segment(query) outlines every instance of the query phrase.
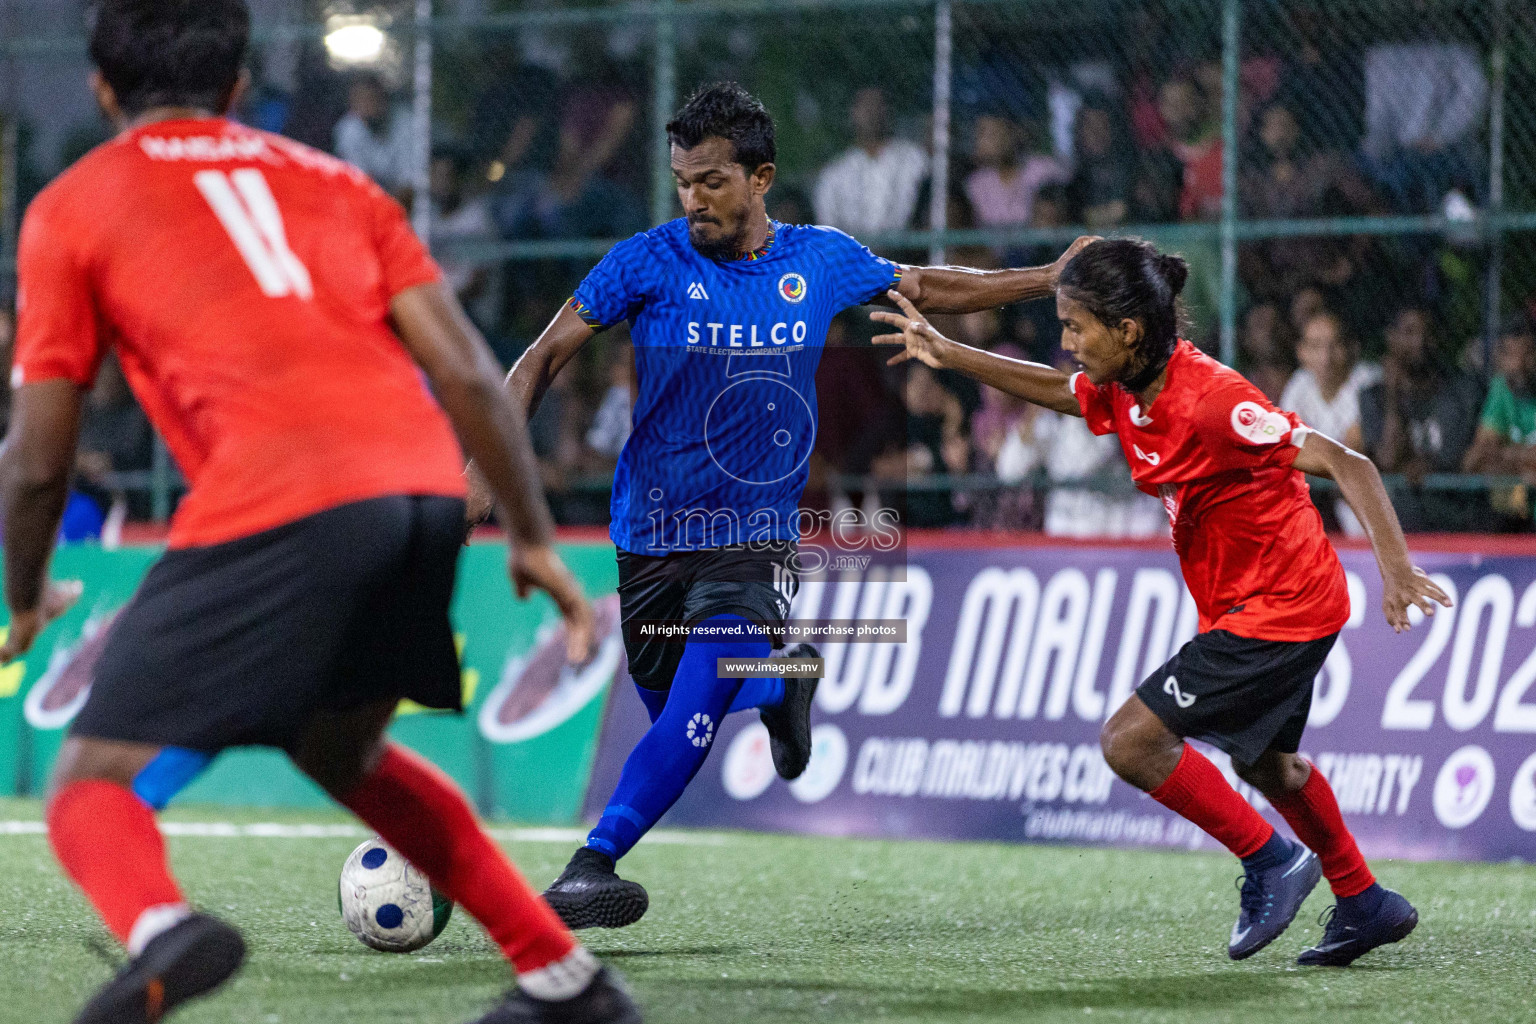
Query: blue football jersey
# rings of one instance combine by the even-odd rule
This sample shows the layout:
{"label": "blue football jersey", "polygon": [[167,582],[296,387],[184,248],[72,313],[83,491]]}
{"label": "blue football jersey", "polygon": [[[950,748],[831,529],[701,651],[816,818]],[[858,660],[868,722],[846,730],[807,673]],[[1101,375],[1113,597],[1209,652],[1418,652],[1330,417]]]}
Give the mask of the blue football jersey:
{"label": "blue football jersey", "polygon": [[814,377],[831,319],[843,309],[868,302],[899,282],[901,269],[834,228],[774,224],[770,245],[736,261],[716,261],[699,254],[689,242],[686,219],[677,219],[624,241],[612,249],[578,287],[571,304],[587,322],[602,329],[629,319],[640,381],[633,430],[618,460],[612,496],[610,537],[620,549],[650,556],[761,540],[798,540],[797,512],[818,427]]}

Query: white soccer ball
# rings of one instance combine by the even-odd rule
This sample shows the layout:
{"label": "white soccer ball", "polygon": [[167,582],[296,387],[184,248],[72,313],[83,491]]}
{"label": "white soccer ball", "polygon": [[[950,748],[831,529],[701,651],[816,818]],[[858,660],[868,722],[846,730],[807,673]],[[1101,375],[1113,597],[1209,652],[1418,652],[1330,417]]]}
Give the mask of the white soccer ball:
{"label": "white soccer ball", "polygon": [[338,904],[344,924],[361,942],[377,950],[392,952],[411,952],[425,947],[441,933],[451,917],[454,902],[431,887],[427,878],[394,849],[377,837],[357,846],[343,866],[339,883]]}

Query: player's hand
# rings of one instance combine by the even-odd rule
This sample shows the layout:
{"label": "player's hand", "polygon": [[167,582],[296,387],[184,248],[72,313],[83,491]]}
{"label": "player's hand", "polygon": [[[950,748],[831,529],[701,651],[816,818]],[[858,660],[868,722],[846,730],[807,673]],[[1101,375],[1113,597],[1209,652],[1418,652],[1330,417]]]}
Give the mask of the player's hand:
{"label": "player's hand", "polygon": [[1094,242],[1102,240],[1102,236],[1079,236],[1068,248],[1052,265],[1051,283],[1053,288],[1056,286],[1062,272],[1068,263],[1080,252],[1086,247]]}
{"label": "player's hand", "polygon": [[526,598],[534,589],[543,590],[554,600],[565,623],[568,660],[573,664],[582,664],[590,659],[595,641],[595,615],[580,586],[551,546],[513,543],[509,555],[509,573],[515,593],[520,598]]}
{"label": "player's hand", "polygon": [[900,313],[882,310],[871,313],[872,320],[896,327],[900,333],[880,335],[873,338],[872,343],[876,345],[905,345],[905,350],[888,359],[887,364],[893,366],[914,358],[933,368],[942,368],[944,349],[954,344],[930,325],[926,319],[906,297],[894,289],[887,291],[887,297],[899,307]]}
{"label": "player's hand", "polygon": [[0,664],[7,664],[28,652],[37,638],[52,622],[70,609],[83,593],[83,584],[79,581],[48,582],[37,608],[11,612],[11,620],[4,644],[0,646]]}
{"label": "player's hand", "polygon": [[1408,608],[1415,605],[1429,618],[1436,613],[1436,603],[1449,609],[1453,603],[1450,597],[1420,568],[1412,567],[1407,571],[1384,579],[1383,609],[1388,622],[1396,632],[1400,633],[1411,628],[1408,616]]}

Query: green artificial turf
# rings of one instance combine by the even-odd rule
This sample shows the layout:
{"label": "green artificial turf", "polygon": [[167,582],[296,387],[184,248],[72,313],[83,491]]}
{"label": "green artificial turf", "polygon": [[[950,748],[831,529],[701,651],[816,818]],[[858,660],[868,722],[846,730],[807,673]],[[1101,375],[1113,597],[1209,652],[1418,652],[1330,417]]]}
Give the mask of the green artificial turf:
{"label": "green artificial turf", "polygon": [[[1236,912],[1235,861],[1225,856],[1027,846],[878,842],[726,834],[673,843],[643,843],[624,863],[624,872],[650,888],[649,916],[627,931],[585,933],[590,946],[626,975],[653,1024],[852,1022],[1154,1021],[1181,1022],[1536,1022],[1536,868],[1512,865],[1379,863],[1380,878],[1415,901],[1423,922],[1407,942],[1374,953],[1348,970],[1298,969],[1292,959],[1321,933],[1314,919],[1329,903],[1321,886],[1286,935],[1249,962],[1227,962],[1224,945]],[[475,924],[459,913],[436,944],[411,957],[369,952],[345,931],[336,912],[335,882],[341,862],[361,838],[171,837],[171,858],[192,900],[243,928],[252,957],[233,985],[175,1018],[190,1024],[460,1024],[482,1014],[511,978]],[[0,1021],[63,1024],[110,972],[117,950],[80,897],[61,877],[40,834],[0,834]],[[537,886],[546,884],[564,865],[572,842],[510,841],[508,849]],[[342,817],[209,809],[173,812],[167,820],[341,824]],[[0,820],[37,820],[36,804],[0,800]]]}

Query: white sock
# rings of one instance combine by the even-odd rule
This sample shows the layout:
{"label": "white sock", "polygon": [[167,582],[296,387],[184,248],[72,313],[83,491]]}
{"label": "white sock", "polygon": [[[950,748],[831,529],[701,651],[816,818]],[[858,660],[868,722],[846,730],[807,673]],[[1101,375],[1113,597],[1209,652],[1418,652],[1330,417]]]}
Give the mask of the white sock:
{"label": "white sock", "polygon": [[561,1001],[574,998],[586,989],[602,966],[592,954],[583,947],[577,946],[570,954],[537,970],[519,974],[517,983],[521,989],[533,998],[549,1001]]}
{"label": "white sock", "polygon": [[191,909],[185,902],[156,905],[143,911],[136,920],[127,943],[127,950],[131,956],[136,957],[141,954],[146,946],[157,937],[183,921],[191,915]]}

